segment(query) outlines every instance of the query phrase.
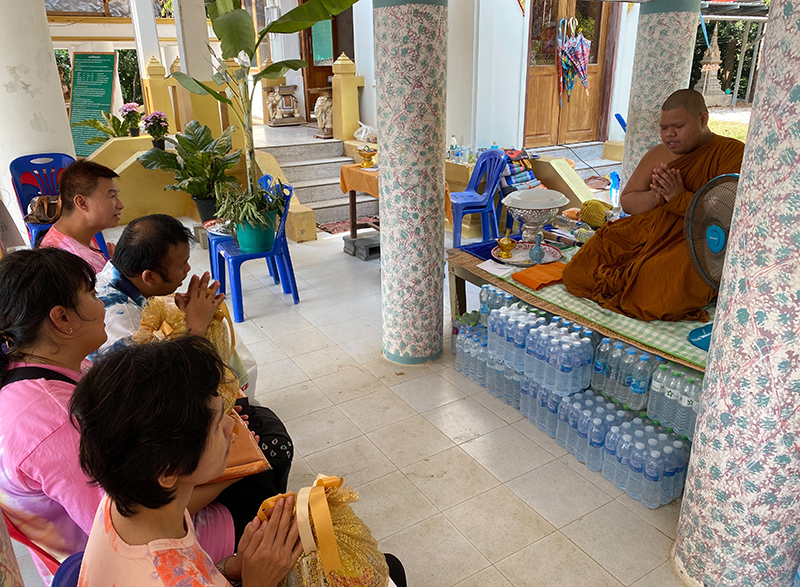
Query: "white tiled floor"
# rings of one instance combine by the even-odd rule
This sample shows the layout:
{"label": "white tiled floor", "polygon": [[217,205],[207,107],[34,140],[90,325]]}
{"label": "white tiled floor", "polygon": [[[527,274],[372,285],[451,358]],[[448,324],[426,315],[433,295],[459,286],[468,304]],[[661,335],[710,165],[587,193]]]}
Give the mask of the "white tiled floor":
{"label": "white tiled floor", "polygon": [[[369,524],[382,549],[398,556],[405,565],[411,587],[674,586],[680,585],[667,558],[677,527],[679,503],[651,511],[623,495],[597,473],[591,473],[516,412],[455,371],[447,332],[443,357],[430,365],[410,367],[392,364],[381,358],[380,315],[380,261],[364,262],[342,253],[342,237],[320,233],[317,241],[290,245],[301,300],[297,306],[273,284],[264,264],[254,261],[243,265],[246,322],[237,326],[238,337],[247,344],[259,362],[257,397],[284,419],[297,448],[289,489],[309,484],[317,473],[342,475],[361,495],[355,511]],[[207,269],[207,252],[197,247],[191,252],[194,271]],[[20,562],[31,574],[30,559],[26,554]],[[449,307],[444,307],[446,331],[449,324]]]}

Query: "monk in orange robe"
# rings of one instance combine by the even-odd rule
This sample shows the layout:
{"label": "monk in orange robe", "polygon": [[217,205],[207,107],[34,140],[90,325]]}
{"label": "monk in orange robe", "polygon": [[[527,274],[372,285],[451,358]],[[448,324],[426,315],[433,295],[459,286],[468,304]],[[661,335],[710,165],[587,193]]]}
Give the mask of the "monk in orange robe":
{"label": "monk in orange robe", "polygon": [[662,143],[653,148],[643,157],[621,194],[621,206],[631,216],[605,225],[587,242],[564,269],[562,282],[573,295],[594,300],[604,308],[646,321],[657,320],[689,320],[708,321],[709,315],[703,308],[715,298],[717,292],[706,285],[696,273],[688,256],[683,235],[684,218],[687,207],[695,193],[709,181],[720,174],[739,173],[743,157],[744,143],[713,134],[708,127],[708,112],[701,94],[693,90],[679,90],[671,95],[663,105],[660,121]]}

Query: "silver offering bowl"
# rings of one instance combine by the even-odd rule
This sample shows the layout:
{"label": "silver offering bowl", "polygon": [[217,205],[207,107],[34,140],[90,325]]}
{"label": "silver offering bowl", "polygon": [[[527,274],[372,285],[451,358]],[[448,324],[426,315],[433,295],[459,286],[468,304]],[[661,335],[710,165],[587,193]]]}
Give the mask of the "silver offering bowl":
{"label": "silver offering bowl", "polygon": [[532,189],[513,192],[501,200],[513,218],[522,224],[522,241],[527,242],[535,242],[537,234],[541,233],[542,226],[550,222],[557,216],[559,209],[569,203],[568,198],[560,192],[544,189]]}

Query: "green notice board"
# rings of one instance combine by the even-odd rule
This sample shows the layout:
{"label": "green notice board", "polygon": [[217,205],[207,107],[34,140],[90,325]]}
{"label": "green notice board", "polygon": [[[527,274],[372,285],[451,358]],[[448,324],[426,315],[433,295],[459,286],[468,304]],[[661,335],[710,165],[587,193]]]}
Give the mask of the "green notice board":
{"label": "green notice board", "polygon": [[325,66],[332,65],[334,61],[332,30],[332,20],[324,20],[314,24],[311,28],[313,55],[313,61],[315,66]]}
{"label": "green notice board", "polygon": [[[75,52],[73,56],[72,83],[70,114],[70,124],[89,119],[102,119],[101,112],[111,112],[114,86],[116,63],[117,56],[116,52],[103,53],[91,53]],[[102,133],[87,127],[71,127],[72,137],[77,156],[86,157],[93,153],[100,145],[87,145],[85,140],[97,136],[102,136]]]}

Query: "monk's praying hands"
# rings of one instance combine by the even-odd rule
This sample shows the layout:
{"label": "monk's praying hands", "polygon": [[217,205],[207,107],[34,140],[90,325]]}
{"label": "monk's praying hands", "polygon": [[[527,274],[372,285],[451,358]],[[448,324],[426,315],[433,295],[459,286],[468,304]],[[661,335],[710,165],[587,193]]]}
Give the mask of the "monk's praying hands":
{"label": "monk's praying hands", "polygon": [[672,197],[685,190],[681,175],[679,170],[668,168],[664,163],[659,167],[654,169],[652,178],[651,189],[658,195],[663,197],[668,203]]}

